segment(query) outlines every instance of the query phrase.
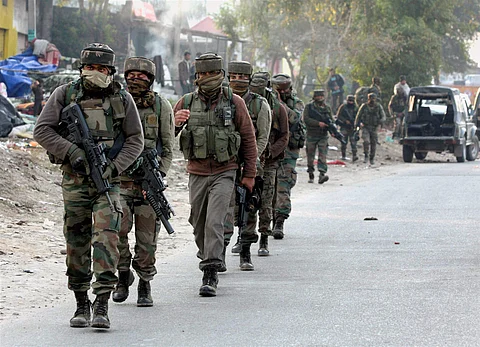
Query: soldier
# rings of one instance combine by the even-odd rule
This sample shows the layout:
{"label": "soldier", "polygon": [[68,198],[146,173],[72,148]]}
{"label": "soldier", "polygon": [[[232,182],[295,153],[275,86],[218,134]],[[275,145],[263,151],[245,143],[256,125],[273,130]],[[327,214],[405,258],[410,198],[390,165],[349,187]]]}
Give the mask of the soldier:
{"label": "soldier", "polygon": [[[267,146],[270,130],[272,120],[270,107],[266,99],[258,94],[250,92],[249,88],[252,72],[252,67],[250,63],[245,61],[233,61],[228,64],[230,87],[234,93],[242,97],[247,107],[255,129],[257,148],[257,177],[263,177],[263,169],[260,158]],[[250,212],[248,216],[248,221],[247,226],[243,228],[240,242],[240,234],[237,239],[237,243],[232,248],[232,253],[240,253],[240,269],[244,271],[250,271],[255,269],[251,260],[251,254],[250,250],[251,244],[258,242],[258,236],[256,231],[257,221],[257,213]],[[233,223],[235,203],[235,192],[233,192],[228,215],[225,224],[225,236],[226,246],[233,232]]]}
{"label": "soldier", "polygon": [[[114,302],[122,302],[126,300],[129,294],[129,286],[133,283],[134,277],[130,267],[131,265],[139,277],[137,307],[153,306],[150,282],[157,272],[155,266],[155,254],[157,247],[157,238],[160,227],[155,212],[143,195],[142,191],[141,182],[136,181],[125,172],[121,176],[120,192],[123,211],[118,247],[120,254],[118,266],[119,280],[112,297]],[[168,100],[150,89],[155,79],[156,68],[154,62],[144,57],[130,57],[125,62],[124,69],[128,90],[133,97],[140,115],[144,136],[144,151],[150,151],[156,148],[159,164],[159,170],[164,177],[171,166],[174,132],[172,108]],[[132,254],[129,247],[128,234],[132,228],[135,223],[135,253],[132,262]]]}
{"label": "soldier", "polygon": [[291,211],[291,201],[290,197],[292,188],[295,186],[297,178],[296,166],[296,162],[299,157],[299,150],[304,147],[305,139],[305,125],[301,118],[304,107],[304,103],[293,94],[292,81],[289,75],[283,74],[277,74],[272,77],[272,86],[279,94],[281,99],[285,104],[287,108],[289,120],[289,142],[285,152],[284,158],[280,161],[277,174],[275,210],[274,216],[275,224],[272,233],[275,239],[282,239],[284,235],[284,221],[288,218]]}
{"label": "soldier", "polygon": [[343,102],[343,92],[344,80],[341,75],[336,73],[336,68],[329,68],[329,76],[327,80],[327,85],[330,91],[331,101],[331,107],[334,113],[338,108]]}
{"label": "soldier", "polygon": [[224,76],[223,59],[215,53],[205,53],[195,60],[197,90],[182,97],[174,107],[176,134],[180,133],[180,149],[188,160],[187,169],[189,173],[189,197],[191,208],[189,220],[194,229],[195,242],[198,248],[197,257],[201,259],[199,267],[203,274],[202,285],[199,291],[200,296],[215,296],[218,282],[217,271],[222,267],[224,244],[224,226],[228,212],[228,208],[234,188],[234,184],[238,167],[237,158],[240,152],[243,158],[243,166],[241,182],[251,192],[255,182],[257,154],[254,128],[245,103],[241,97],[232,93],[230,88],[222,86]]}
{"label": "soldier", "polygon": [[[261,157],[261,161],[263,164],[263,189],[261,199],[261,206],[259,212],[259,231],[261,235],[258,256],[269,256],[268,243],[268,237],[272,232],[273,210],[273,203],[276,187],[276,177],[279,166],[279,162],[283,159],[285,150],[288,143],[289,135],[288,114],[287,116],[286,106],[282,105],[276,92],[271,91],[270,86],[270,74],[267,72],[258,72],[252,75],[251,89],[266,98],[272,111],[272,121],[270,130],[270,134],[267,146]],[[279,230],[274,236],[278,239],[283,238],[283,231]]]}
{"label": "soldier", "polygon": [[[67,272],[69,289],[74,291],[78,307],[70,323],[70,327],[87,327],[90,323],[90,302],[87,294],[94,273],[96,279],[91,286],[96,299],[93,305],[93,314],[92,327],[101,328],[109,328],[108,301],[117,281],[116,268],[119,256],[117,245],[122,211],[119,194],[119,174],[131,165],[141,152],[144,144],[142,128],[137,109],[131,95],[123,90],[118,83],[113,82],[115,53],[108,45],[94,43],[87,46],[81,53],[80,79],[57,88],[50,97],[37,121],[34,133],[35,140],[54,156],[57,161],[62,161],[63,180],[62,187],[65,211],[64,216],[64,234],[67,245]],[[84,113],[86,122],[95,141],[107,145],[107,163],[102,178],[107,179],[113,187],[108,192],[114,207],[110,209],[106,194],[98,193],[92,180],[88,175],[90,170],[82,144],[71,142],[59,135],[62,109],[70,103],[78,103]],[[93,273],[91,267],[93,262]]]}
{"label": "soldier", "polygon": [[401,137],[401,129],[405,111],[406,107],[407,97],[405,94],[405,89],[400,86],[395,89],[395,94],[391,98],[388,105],[388,109],[390,114],[394,121],[394,126],[393,139]]}
{"label": "soldier", "polygon": [[369,86],[368,93],[374,93],[376,96],[376,102],[380,104],[381,104],[382,100],[382,96],[381,89],[380,84],[381,86],[381,79],[378,77],[373,77],[372,80],[372,84]]}
{"label": "soldier", "polygon": [[307,133],[307,142],[306,146],[307,160],[307,171],[309,174],[309,183],[313,183],[314,179],[314,162],[315,154],[318,148],[318,155],[317,168],[320,173],[318,181],[319,184],[323,184],[329,180],[329,176],[326,174],[328,170],[327,160],[328,144],[328,137],[329,139],[327,119],[328,117],[333,124],[334,120],[330,106],[325,103],[325,89],[314,90],[313,101],[307,104],[303,112],[303,119],[306,125]]}
{"label": "soldier", "polygon": [[357,148],[356,141],[354,137],[355,128],[354,127],[355,117],[358,110],[355,104],[355,99],[354,95],[348,95],[346,104],[341,105],[338,110],[336,124],[340,126],[340,131],[343,135],[346,143],[342,143],[341,148],[342,156],[341,160],[346,160],[346,150],[348,141],[350,141],[352,153],[352,161],[354,162],[358,160],[357,152]]}
{"label": "soldier", "polygon": [[376,102],[377,96],[373,93],[369,93],[367,102],[361,105],[361,106],[357,113],[355,121],[355,127],[359,126],[362,130],[362,137],[364,149],[364,163],[367,163],[370,158],[370,164],[374,166],[374,160],[376,151],[376,147],[378,139],[378,127],[384,125],[386,118],[386,116],[382,106]]}

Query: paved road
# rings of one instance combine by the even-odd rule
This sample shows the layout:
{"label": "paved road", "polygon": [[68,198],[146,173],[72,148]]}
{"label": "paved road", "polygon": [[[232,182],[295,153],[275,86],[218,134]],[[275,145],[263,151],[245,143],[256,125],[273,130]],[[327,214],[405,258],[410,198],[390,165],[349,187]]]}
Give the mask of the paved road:
{"label": "paved road", "polygon": [[[477,161],[462,164],[445,163],[401,165],[398,174],[376,180],[341,186],[326,186],[295,198],[294,213],[287,223],[288,233],[283,241],[271,240],[271,257],[253,257],[256,271],[244,273],[237,269],[238,256],[228,255],[228,273],[221,274],[217,298],[202,298],[197,295],[201,279],[193,246],[174,256],[162,260],[153,285],[155,308],[136,308],[136,292],[123,305],[111,304],[110,317],[113,327],[108,331],[69,328],[68,321],[74,310],[74,303],[40,311],[33,316],[2,325],[0,346],[325,346],[480,346],[480,165]],[[364,221],[364,217],[376,217],[377,221]]]}

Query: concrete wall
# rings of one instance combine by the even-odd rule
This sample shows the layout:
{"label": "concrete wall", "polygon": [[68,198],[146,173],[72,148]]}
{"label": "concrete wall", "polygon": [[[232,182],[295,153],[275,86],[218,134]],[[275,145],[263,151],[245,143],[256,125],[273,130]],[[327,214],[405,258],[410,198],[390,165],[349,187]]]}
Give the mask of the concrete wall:
{"label": "concrete wall", "polygon": [[17,32],[27,35],[28,35],[29,13],[27,10],[27,4],[28,0],[15,0],[14,5],[14,14],[13,25]]}
{"label": "concrete wall", "polygon": [[0,28],[3,29],[0,33],[4,35],[0,41],[2,43],[2,47],[0,47],[0,60],[3,60],[7,58],[16,54],[17,44],[17,32],[13,25],[14,8],[14,4],[13,0],[7,2],[7,6],[5,6],[0,3]]}

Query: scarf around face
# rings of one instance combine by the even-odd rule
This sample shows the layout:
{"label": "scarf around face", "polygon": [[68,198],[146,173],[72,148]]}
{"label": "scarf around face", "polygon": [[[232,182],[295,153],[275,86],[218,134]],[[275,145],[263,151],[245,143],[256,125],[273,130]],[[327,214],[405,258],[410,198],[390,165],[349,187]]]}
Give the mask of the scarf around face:
{"label": "scarf around face", "polygon": [[195,84],[199,87],[199,92],[208,98],[210,98],[217,94],[221,87],[224,77],[222,72],[218,73],[220,74],[200,77],[195,80]]}
{"label": "scarf around face", "polygon": [[106,75],[98,71],[94,70],[82,70],[81,74],[84,87],[89,90],[95,91],[99,91],[108,87],[112,82],[114,78],[110,75]]}
{"label": "scarf around face", "polygon": [[230,86],[233,92],[234,93],[238,95],[242,95],[246,93],[249,87],[249,80],[232,80],[234,81],[230,81]]}
{"label": "scarf around face", "polygon": [[155,94],[150,88],[151,82],[142,79],[134,78],[132,79],[127,79],[127,85],[128,91],[132,96],[138,108],[147,108],[152,106],[155,102]]}

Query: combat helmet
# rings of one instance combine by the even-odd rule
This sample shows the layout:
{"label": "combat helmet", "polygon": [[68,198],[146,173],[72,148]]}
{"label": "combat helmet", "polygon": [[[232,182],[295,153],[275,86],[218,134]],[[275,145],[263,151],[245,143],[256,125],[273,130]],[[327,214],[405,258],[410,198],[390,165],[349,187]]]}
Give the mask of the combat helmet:
{"label": "combat helmet", "polygon": [[153,81],[155,77],[156,69],[155,63],[151,60],[144,57],[131,57],[126,59],[124,66],[124,73],[126,77],[130,71],[139,71],[145,73],[150,78],[150,82],[154,82]]}
{"label": "combat helmet", "polygon": [[245,61],[230,61],[228,65],[228,72],[231,73],[243,74],[247,75],[251,75],[253,71],[252,65],[249,62]]}
{"label": "combat helmet", "polygon": [[80,63],[82,68],[85,65],[94,64],[105,65],[111,69],[111,74],[114,74],[116,70],[114,66],[115,60],[115,53],[108,45],[100,43],[91,43],[85,48],[81,51]]}
{"label": "combat helmet", "polygon": [[286,90],[290,89],[292,85],[292,81],[290,76],[285,74],[277,74],[272,77],[272,83],[275,88],[275,89]]}
{"label": "combat helmet", "polygon": [[216,71],[217,70],[223,70],[223,58],[215,53],[205,53],[195,59],[195,65],[196,73]]}

